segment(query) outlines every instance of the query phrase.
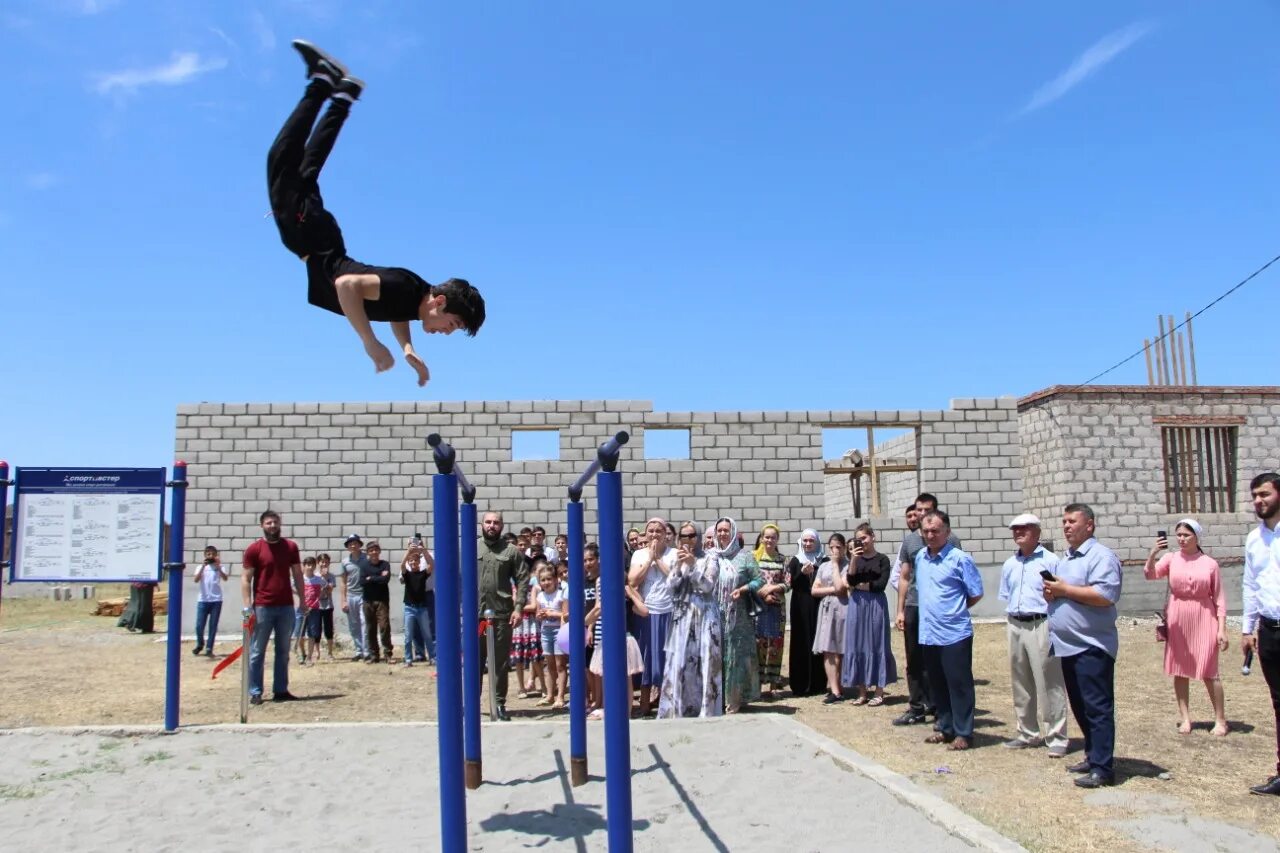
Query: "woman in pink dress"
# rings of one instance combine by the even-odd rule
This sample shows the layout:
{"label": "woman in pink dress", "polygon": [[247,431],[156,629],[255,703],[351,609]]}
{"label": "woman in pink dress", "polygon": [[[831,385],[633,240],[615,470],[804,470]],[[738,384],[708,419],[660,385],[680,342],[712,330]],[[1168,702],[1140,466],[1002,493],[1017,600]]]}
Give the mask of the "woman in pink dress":
{"label": "woman in pink dress", "polygon": [[1216,721],[1211,734],[1224,737],[1229,730],[1224,707],[1224,694],[1218,666],[1219,652],[1228,649],[1225,597],[1218,563],[1200,549],[1198,540],[1203,528],[1194,520],[1186,517],[1175,525],[1175,535],[1180,549],[1157,559],[1158,554],[1167,548],[1166,538],[1157,539],[1147,559],[1144,572],[1148,580],[1167,578],[1169,589],[1166,611],[1168,630],[1164,664],[1166,673],[1173,677],[1180,722],[1177,731],[1187,735],[1192,729],[1189,705],[1189,680],[1195,678],[1204,682],[1214,709]]}

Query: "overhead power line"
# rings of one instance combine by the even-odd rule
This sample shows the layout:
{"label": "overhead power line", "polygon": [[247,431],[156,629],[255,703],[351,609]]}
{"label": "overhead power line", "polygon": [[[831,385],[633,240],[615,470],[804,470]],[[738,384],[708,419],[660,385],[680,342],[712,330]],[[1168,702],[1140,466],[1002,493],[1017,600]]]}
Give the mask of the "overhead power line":
{"label": "overhead power line", "polygon": [[[1273,265],[1280,261],[1280,253],[1226,291],[1175,326],[1171,326],[1165,333],[1153,340],[1150,346],[1154,347],[1190,322],[1204,313],[1264,272]],[[1091,384],[1100,378],[1126,364],[1141,355],[1148,349],[1144,346],[1135,352],[1092,377],[1066,390],[1074,390]]]}

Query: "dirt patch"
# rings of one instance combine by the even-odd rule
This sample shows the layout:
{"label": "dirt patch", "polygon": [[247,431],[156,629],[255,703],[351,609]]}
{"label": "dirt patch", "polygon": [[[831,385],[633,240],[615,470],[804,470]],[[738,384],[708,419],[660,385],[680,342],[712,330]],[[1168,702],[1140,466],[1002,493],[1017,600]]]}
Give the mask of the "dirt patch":
{"label": "dirt patch", "polygon": [[[1273,837],[1280,835],[1280,814],[1273,799],[1248,795],[1247,786],[1266,779],[1275,760],[1275,725],[1262,675],[1240,676],[1235,647],[1223,659],[1230,734],[1221,740],[1207,733],[1212,711],[1202,689],[1192,692],[1194,717],[1202,722],[1190,736],[1178,736],[1171,682],[1162,673],[1162,650],[1152,639],[1149,624],[1121,628],[1121,651],[1117,667],[1117,769],[1125,797],[1093,799],[1072,786],[1061,761],[1049,760],[1044,750],[1010,751],[998,745],[1015,733],[1003,625],[978,625],[974,648],[978,716],[976,749],[962,755],[922,743],[928,727],[893,727],[889,721],[905,709],[905,683],[893,686],[885,707],[823,706],[819,697],[797,698],[786,695],[754,706],[754,713],[785,713],[907,777],[1030,848],[1039,851],[1147,850],[1125,830],[1153,814],[1150,797],[1160,797],[1163,813],[1225,823]],[[5,684],[5,701],[0,704],[0,727],[163,723],[165,648],[162,635],[129,634],[110,618],[88,616],[94,602],[8,599],[0,616],[0,683]],[[435,669],[323,660],[312,667],[291,666],[291,690],[309,701],[254,708],[254,722],[421,721],[435,717]],[[208,677],[216,660],[192,657],[189,643],[183,647],[181,724],[233,723],[238,717],[239,670],[235,665],[216,681]],[[517,699],[514,678],[509,706],[514,715],[528,719],[554,718],[532,700]],[[238,646],[238,620],[223,618],[220,653]],[[903,661],[900,635],[894,638],[896,655]],[[1072,721],[1073,748],[1082,745]],[[23,797],[21,788],[5,795]]]}

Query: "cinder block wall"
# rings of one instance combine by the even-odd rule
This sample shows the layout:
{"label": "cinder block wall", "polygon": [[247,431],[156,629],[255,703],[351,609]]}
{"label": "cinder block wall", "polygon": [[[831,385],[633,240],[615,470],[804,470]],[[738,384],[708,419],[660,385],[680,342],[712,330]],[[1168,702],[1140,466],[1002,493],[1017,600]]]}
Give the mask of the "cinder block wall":
{"label": "cinder block wall", "polygon": [[[1241,559],[1244,536],[1256,523],[1247,486],[1255,474],[1280,467],[1280,387],[1203,387],[1093,386],[1080,388],[1051,388],[1020,400],[1018,420],[1026,475],[1025,488],[1030,509],[1040,515],[1059,550],[1064,549],[1059,524],[1062,506],[1076,500],[1089,503],[1098,515],[1098,536],[1126,562],[1124,608],[1138,613],[1162,608],[1167,591],[1164,581],[1145,581],[1140,570],[1159,528],[1172,533],[1177,519],[1192,514],[1206,528],[1201,547],[1223,564],[1223,577],[1230,611],[1239,612],[1241,605]],[[1235,512],[1170,513],[1166,506],[1160,418],[1182,417],[1189,424],[1209,418],[1240,418]]]}

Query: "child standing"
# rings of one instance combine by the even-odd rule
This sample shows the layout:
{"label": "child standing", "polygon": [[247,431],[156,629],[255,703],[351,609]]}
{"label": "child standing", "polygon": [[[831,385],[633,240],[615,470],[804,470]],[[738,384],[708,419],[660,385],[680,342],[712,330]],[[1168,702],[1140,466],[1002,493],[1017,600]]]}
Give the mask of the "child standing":
{"label": "child standing", "polygon": [[568,615],[568,601],[565,592],[560,586],[556,571],[550,564],[540,561],[537,566],[537,577],[540,590],[536,597],[535,615],[539,622],[539,632],[541,640],[541,647],[547,670],[548,695],[537,704],[545,706],[552,706],[557,710],[565,708],[565,683],[567,676],[564,656],[558,650],[556,640],[561,625]]}
{"label": "child standing", "polygon": [[[541,694],[546,697],[547,689],[541,664],[542,652],[536,613],[536,597],[538,586],[536,574],[531,573],[526,587],[515,590],[515,600],[521,603],[521,620],[513,632],[512,656],[520,688],[518,698],[529,698],[530,694],[537,691],[539,681]],[[527,680],[525,673],[527,665],[528,669]]]}
{"label": "child standing", "polygon": [[337,582],[335,577],[331,572],[331,558],[329,554],[323,553],[317,556],[317,574],[324,580],[325,584],[321,591],[320,604],[320,616],[322,632],[327,644],[327,659],[331,661],[335,659],[333,592]]}
{"label": "child standing", "polygon": [[311,665],[318,659],[319,643],[321,632],[320,604],[323,590],[326,586],[326,582],[317,572],[317,560],[313,557],[307,557],[304,561],[304,607],[306,611],[304,634],[302,641],[303,647],[302,662]]}
{"label": "child standing", "polygon": [[[229,579],[229,571],[220,564],[218,548],[208,544],[204,550],[204,562],[196,571],[194,581],[200,588],[196,614],[196,629],[197,639],[192,654],[199,655],[203,651],[207,656],[212,657],[215,639],[222,603],[221,581]],[[205,627],[208,622],[208,637],[205,641]]]}

